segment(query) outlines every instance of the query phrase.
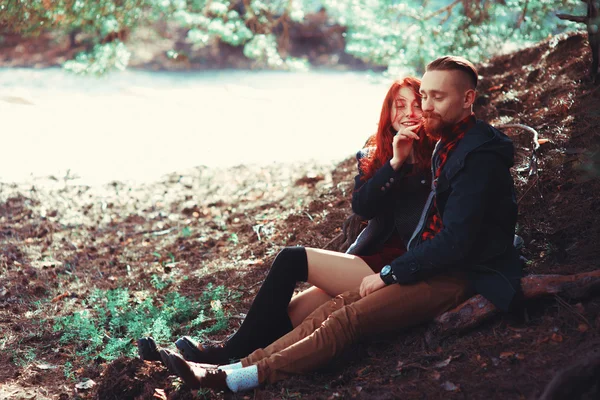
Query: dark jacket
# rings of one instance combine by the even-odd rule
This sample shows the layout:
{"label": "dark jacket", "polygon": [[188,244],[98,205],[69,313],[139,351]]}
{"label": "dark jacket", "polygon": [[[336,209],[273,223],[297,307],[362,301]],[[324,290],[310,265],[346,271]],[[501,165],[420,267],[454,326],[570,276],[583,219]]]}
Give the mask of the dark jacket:
{"label": "dark jacket", "polygon": [[363,149],[357,153],[358,169],[359,173],[355,178],[355,184],[353,198],[353,211],[365,219],[369,219],[368,225],[358,236],[353,244],[348,248],[347,253],[357,255],[369,255],[379,252],[386,241],[391,237],[395,227],[406,246],[417,226],[430,191],[431,179],[431,173],[427,171],[412,173],[413,165],[404,165],[398,172],[394,171],[388,162],[381,168],[368,180],[364,180],[364,174],[360,167],[360,162],[368,153],[372,149]]}
{"label": "dark jacket", "polygon": [[[391,263],[394,276],[400,284],[411,284],[441,273],[448,272],[458,268],[466,271],[474,289],[492,302],[501,310],[507,311],[521,299],[520,280],[522,276],[522,265],[513,243],[517,212],[513,180],[509,170],[514,161],[514,150],[511,140],[504,134],[484,122],[478,121],[474,128],[468,131],[447,160],[433,189],[438,209],[443,221],[443,229],[430,240],[420,243],[421,228],[417,230],[406,253]],[[402,168],[395,172],[388,162],[360,190],[354,192],[352,205],[355,213],[367,218],[375,217],[384,201],[385,183],[402,175]],[[423,215],[422,222],[428,217]]]}

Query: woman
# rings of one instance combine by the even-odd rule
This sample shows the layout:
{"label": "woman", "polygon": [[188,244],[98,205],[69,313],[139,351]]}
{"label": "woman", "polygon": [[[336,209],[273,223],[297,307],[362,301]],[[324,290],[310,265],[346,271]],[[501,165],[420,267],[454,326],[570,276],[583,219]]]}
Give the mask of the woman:
{"label": "woman", "polygon": [[[421,109],[420,80],[409,77],[392,84],[383,102],[377,132],[367,142],[367,147],[357,154],[359,173],[356,177],[352,201],[353,211],[370,222],[348,250],[347,254],[325,250],[299,247],[287,247],[278,254],[245,319],[237,332],[221,345],[209,346],[199,345],[186,336],[177,340],[176,346],[187,361],[221,365],[245,357],[257,349],[265,347],[298,326],[309,314],[332,298],[346,291],[361,286],[362,281],[378,274],[382,267],[404,253],[420,217],[430,190],[430,166],[434,143],[420,131]],[[141,359],[161,360],[152,338],[143,338],[137,342]],[[306,281],[314,286],[292,298],[296,283]],[[369,194],[373,185],[381,186],[380,193],[376,198]]]}

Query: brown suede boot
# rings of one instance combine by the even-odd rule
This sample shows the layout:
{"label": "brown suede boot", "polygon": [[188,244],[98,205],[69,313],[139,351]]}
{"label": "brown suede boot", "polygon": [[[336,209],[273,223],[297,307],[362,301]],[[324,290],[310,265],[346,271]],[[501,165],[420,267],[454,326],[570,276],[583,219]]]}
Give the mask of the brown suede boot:
{"label": "brown suede boot", "polygon": [[215,368],[209,369],[203,367],[199,364],[188,362],[182,358],[179,354],[174,353],[167,350],[161,350],[160,353],[163,360],[168,366],[169,370],[176,373],[183,381],[186,385],[192,389],[206,388],[218,391],[230,391],[226,382],[227,372]]}

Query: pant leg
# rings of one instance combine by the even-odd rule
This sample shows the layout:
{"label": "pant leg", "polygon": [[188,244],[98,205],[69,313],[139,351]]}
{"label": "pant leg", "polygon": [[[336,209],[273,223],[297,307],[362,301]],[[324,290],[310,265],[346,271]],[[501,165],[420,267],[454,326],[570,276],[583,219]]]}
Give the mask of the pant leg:
{"label": "pant leg", "polygon": [[471,294],[468,281],[461,277],[440,276],[412,285],[393,285],[387,286],[367,296],[333,311],[321,325],[309,335],[281,350],[256,361],[260,383],[279,381],[293,374],[306,373],[324,365],[361,337],[370,336],[390,332],[395,332],[431,320],[436,316],[456,306],[468,298]]}
{"label": "pant leg", "polygon": [[313,333],[317,329],[321,326],[324,321],[335,311],[360,299],[360,294],[357,291],[353,292],[346,292],[337,296],[326,303],[319,307],[306,317],[301,324],[297,326],[294,330],[290,332],[263,349],[258,349],[247,357],[240,360],[243,367],[255,364],[262,359],[270,356],[290,346]]}

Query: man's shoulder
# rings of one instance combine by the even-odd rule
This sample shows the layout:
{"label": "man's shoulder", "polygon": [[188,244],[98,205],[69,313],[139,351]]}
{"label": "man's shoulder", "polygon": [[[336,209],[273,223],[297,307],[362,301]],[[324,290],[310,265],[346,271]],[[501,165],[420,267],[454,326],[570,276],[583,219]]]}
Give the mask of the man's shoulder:
{"label": "man's shoulder", "polygon": [[[511,139],[501,131],[484,121],[478,120],[476,124],[472,127],[459,144],[456,154],[457,158],[464,160],[471,155],[479,154],[485,158],[490,157],[494,158],[498,157],[508,166],[512,166],[514,159],[514,148]],[[475,157],[478,159],[481,157]]]}

